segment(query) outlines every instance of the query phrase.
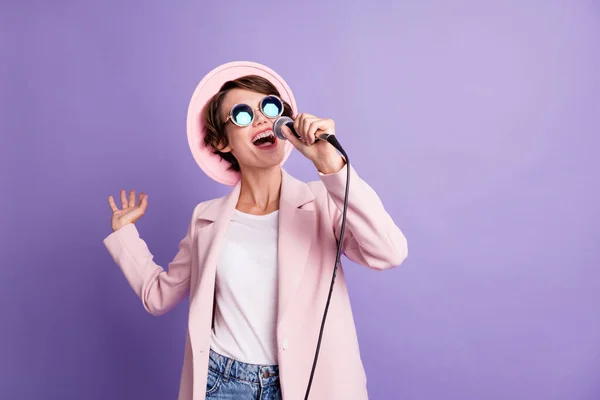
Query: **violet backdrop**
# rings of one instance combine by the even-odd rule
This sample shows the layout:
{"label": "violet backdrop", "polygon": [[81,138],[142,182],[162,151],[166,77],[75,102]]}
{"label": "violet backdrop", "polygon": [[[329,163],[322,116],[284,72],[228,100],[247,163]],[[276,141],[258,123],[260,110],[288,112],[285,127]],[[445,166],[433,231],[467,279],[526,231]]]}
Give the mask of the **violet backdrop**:
{"label": "violet backdrop", "polygon": [[[159,264],[166,265],[174,257],[195,204],[229,192],[205,176],[193,161],[184,127],[188,103],[196,84],[214,66],[237,59],[265,63],[285,77],[295,93],[301,111],[336,119],[338,135],[358,172],[376,191],[409,240],[409,257],[401,267],[381,273],[344,261],[372,399],[433,400],[592,400],[600,398],[600,194],[598,150],[600,127],[600,4],[596,1],[323,1],[286,2],[276,1],[4,1],[0,7],[0,209],[0,398],[13,400],[176,399],[183,356],[187,301],[160,319],[148,315],[101,243],[111,228],[107,196],[126,188],[150,193],[149,211],[137,225]],[[319,179],[312,165],[295,151],[285,167],[302,180]]]}

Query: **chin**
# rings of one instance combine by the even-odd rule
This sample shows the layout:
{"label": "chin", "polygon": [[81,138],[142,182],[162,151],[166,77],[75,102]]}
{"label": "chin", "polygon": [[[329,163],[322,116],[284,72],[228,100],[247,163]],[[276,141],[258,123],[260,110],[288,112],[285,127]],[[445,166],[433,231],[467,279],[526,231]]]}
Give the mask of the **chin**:
{"label": "chin", "polygon": [[271,168],[280,166],[283,161],[283,154],[279,157],[274,157],[267,160],[260,160],[256,163],[256,167],[261,168]]}
{"label": "chin", "polygon": [[238,159],[240,163],[241,169],[270,169],[280,167],[283,161],[284,157],[284,153],[282,150],[281,154],[273,154],[269,156],[254,157],[250,160],[245,160],[243,161]]}
{"label": "chin", "polygon": [[263,150],[259,150],[255,152],[255,158],[259,163],[263,164],[275,165],[279,164],[283,161],[285,153],[285,147],[283,143],[279,143],[274,149],[265,151]]}
{"label": "chin", "polygon": [[282,141],[278,141],[276,145],[269,149],[249,148],[234,154],[240,163],[240,165],[244,165],[248,168],[260,168],[262,169],[274,167],[279,165],[283,162],[285,154],[285,143]]}

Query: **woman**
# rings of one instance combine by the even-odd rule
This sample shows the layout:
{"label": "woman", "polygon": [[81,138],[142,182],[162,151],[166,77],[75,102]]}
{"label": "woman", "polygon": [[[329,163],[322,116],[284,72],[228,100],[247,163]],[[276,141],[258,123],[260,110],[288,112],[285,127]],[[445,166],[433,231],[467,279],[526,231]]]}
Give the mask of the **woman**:
{"label": "woman", "polygon": [[[303,399],[311,372],[315,350],[336,256],[344,199],[347,167],[351,174],[346,229],[342,246],[344,254],[355,262],[377,270],[399,266],[407,255],[406,239],[385,210],[378,197],[328,142],[314,140],[319,132],[335,133],[334,121],[307,114],[297,114],[294,98],[285,81],[271,69],[256,63],[236,62],[223,65],[210,72],[200,83],[193,95],[188,113],[188,139],[192,153],[200,167],[212,178],[234,188],[227,196],[200,203],[195,207],[186,235],[180,244],[178,253],[166,269],[153,262],[153,257],[134,224],[146,212],[149,195],[121,192],[122,210],[110,195],[113,231],[103,242],[149,313],[159,315],[168,311],[189,294],[190,304],[187,336],[179,399]],[[339,265],[309,399],[368,399],[366,381],[343,270]],[[294,148],[310,160],[318,171],[319,181],[304,183],[290,176],[281,166]],[[294,116],[294,127],[301,140],[284,127],[287,142],[273,136],[273,120],[281,115]]]}

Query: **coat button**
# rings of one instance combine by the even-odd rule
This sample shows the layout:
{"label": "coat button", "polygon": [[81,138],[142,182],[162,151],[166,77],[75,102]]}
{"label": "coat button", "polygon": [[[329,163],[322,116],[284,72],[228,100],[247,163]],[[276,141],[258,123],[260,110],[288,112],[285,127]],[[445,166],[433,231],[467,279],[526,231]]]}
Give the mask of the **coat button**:
{"label": "coat button", "polygon": [[284,338],[282,342],[282,348],[283,350],[287,350],[288,346],[288,339],[286,338]]}

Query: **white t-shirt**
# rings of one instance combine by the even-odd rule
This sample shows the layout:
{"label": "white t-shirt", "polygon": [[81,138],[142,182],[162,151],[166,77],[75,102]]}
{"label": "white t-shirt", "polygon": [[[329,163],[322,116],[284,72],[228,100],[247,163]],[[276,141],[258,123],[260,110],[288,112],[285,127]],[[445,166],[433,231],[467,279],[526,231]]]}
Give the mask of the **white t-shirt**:
{"label": "white t-shirt", "polygon": [[277,305],[277,265],[278,211],[265,215],[253,215],[240,212],[236,209],[224,238],[217,266],[216,278],[214,326],[211,335],[211,347],[217,352],[245,363],[277,365],[276,327]]}

